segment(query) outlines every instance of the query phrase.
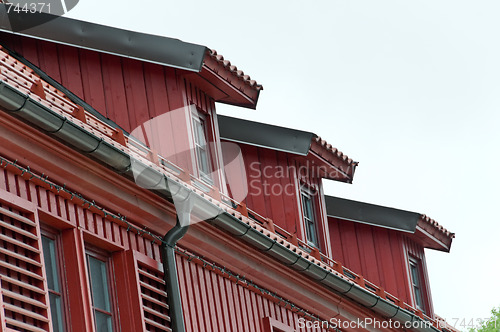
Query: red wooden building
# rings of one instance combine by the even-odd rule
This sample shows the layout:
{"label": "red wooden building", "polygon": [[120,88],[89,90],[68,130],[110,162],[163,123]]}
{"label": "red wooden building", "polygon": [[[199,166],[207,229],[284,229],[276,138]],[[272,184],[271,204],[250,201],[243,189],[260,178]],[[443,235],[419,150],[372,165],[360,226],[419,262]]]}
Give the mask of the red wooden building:
{"label": "red wooden building", "polygon": [[1,21],[0,46],[0,322],[3,331],[326,331],[453,331],[433,311],[422,248],[449,250],[453,235],[428,218],[407,212],[398,215],[395,210],[327,197],[323,193],[322,178],[351,183],[357,164],[314,134],[215,115],[216,101],[255,109],[262,87],[220,55],[199,45],[62,18],[58,18],[36,27],[15,34]]}

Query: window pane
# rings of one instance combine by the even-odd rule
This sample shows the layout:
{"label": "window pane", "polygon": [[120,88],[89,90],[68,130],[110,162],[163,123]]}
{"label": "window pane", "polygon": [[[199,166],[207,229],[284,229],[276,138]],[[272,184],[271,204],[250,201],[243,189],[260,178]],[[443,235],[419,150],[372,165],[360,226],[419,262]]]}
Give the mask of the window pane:
{"label": "window pane", "polygon": [[419,286],[418,274],[417,267],[414,263],[410,263],[412,277],[412,281],[414,285]]}
{"label": "window pane", "polygon": [[317,244],[314,223],[310,222],[307,222],[308,225],[307,230],[307,237],[310,242],[316,245]]}
{"label": "window pane", "polygon": [[198,133],[198,142],[200,146],[204,147],[206,146],[205,129],[205,125],[203,121],[201,120],[200,120],[196,123],[198,123],[197,129]]}
{"label": "window pane", "polygon": [[424,310],[423,305],[421,289],[419,274],[419,268],[416,262],[411,261],[410,264],[411,282],[412,280],[413,289],[415,297],[415,303],[418,309]]}
{"label": "window pane", "polygon": [[111,316],[101,312],[94,310],[96,327],[96,332],[112,332],[112,318]]}
{"label": "window pane", "polygon": [[57,271],[57,267],[55,247],[55,241],[42,235],[42,243],[44,259],[48,288],[58,293],[60,292],[59,280]]}
{"label": "window pane", "polygon": [[200,170],[201,172],[207,175],[209,174],[208,160],[207,156],[206,151],[200,148],[197,149],[198,155],[199,164]]}
{"label": "window pane", "polygon": [[416,304],[419,309],[423,310],[422,300],[421,293],[419,288],[416,287],[414,288],[415,292]]}
{"label": "window pane", "polygon": [[311,199],[309,196],[303,195],[304,214],[305,217],[311,220],[313,219],[312,210],[312,204]]}
{"label": "window pane", "polygon": [[64,332],[62,307],[61,300],[61,294],[56,253],[56,242],[52,239],[42,235],[42,246],[47,283],[49,291],[49,302],[50,306],[53,330],[55,332]]}
{"label": "window pane", "polygon": [[61,297],[53,293],[49,293],[49,298],[51,311],[51,315],[53,327],[53,331],[56,332],[63,332],[64,330],[63,326],[63,322],[61,314],[62,313],[61,302]]}
{"label": "window pane", "polygon": [[210,169],[209,156],[207,150],[206,131],[205,124],[204,120],[197,117],[193,116],[193,126],[195,142],[196,155],[198,163],[198,167],[201,174],[208,176],[210,173]]}
{"label": "window pane", "polygon": [[108,284],[106,268],[106,263],[91,256],[87,254],[88,260],[89,272],[91,281],[91,285],[93,304],[96,308],[109,312],[111,311],[110,305]]}
{"label": "window pane", "polygon": [[303,214],[306,232],[306,237],[307,241],[316,246],[318,245],[317,240],[316,227],[312,202],[311,198],[308,194],[302,193],[302,200]]}

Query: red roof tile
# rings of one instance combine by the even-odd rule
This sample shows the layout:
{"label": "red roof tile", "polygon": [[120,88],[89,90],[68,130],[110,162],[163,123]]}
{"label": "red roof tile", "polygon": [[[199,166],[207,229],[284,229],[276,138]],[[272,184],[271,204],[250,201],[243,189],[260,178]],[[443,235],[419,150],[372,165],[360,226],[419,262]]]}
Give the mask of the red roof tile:
{"label": "red roof tile", "polygon": [[320,137],[316,136],[313,140],[318,143],[321,147],[330,153],[335,157],[340,159],[349,165],[354,166],[358,165],[359,163],[350,158],[339,150],[330,144]]}
{"label": "red roof tile", "polygon": [[254,80],[252,80],[250,76],[245,74],[242,70],[239,70],[236,66],[232,65],[230,61],[225,59],[221,54],[218,54],[216,50],[210,49],[208,52],[209,56],[216,60],[219,63],[223,65],[223,67],[230,71],[234,75],[244,82],[248,85],[256,90],[263,90],[263,86],[259,84]]}
{"label": "red roof tile", "polygon": [[421,221],[431,226],[436,230],[447,237],[452,239],[455,238],[455,233],[453,233],[448,230],[441,225],[433,219],[424,214],[422,214],[421,217]]}

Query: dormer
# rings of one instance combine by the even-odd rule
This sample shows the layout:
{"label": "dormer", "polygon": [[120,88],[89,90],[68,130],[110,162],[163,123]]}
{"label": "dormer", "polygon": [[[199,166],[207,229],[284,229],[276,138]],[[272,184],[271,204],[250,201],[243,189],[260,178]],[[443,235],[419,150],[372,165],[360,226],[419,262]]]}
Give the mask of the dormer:
{"label": "dormer", "polygon": [[[0,27],[0,44],[7,53],[35,71],[36,75],[43,81],[65,93],[73,102],[81,107],[81,114],[87,114],[123,132],[131,146],[140,153],[149,153],[151,160],[157,163],[172,163],[184,173],[184,178],[195,182],[205,191],[218,191],[225,187],[215,103],[220,102],[255,109],[262,87],[215,51],[202,46],[170,38],[124,30],[62,17],[58,17],[24,31],[14,32]],[[11,19],[27,19],[29,15],[21,12]]]}
{"label": "dormer", "polygon": [[218,115],[219,126],[224,156],[224,165],[230,165],[235,153],[230,143],[237,145],[241,152],[242,162],[225,168],[228,192],[238,202],[242,202],[249,211],[249,216],[271,220],[276,227],[276,231],[291,234],[305,247],[318,250],[326,254],[331,250],[322,182],[322,178],[351,183],[357,163],[337,150],[313,133],[224,116]]}
{"label": "dormer", "polygon": [[424,249],[430,249],[449,252],[454,235],[436,222],[423,214],[330,196],[325,196],[329,228],[332,245],[332,258],[357,275],[363,276],[365,282],[381,287],[411,307],[434,319],[433,306]]}

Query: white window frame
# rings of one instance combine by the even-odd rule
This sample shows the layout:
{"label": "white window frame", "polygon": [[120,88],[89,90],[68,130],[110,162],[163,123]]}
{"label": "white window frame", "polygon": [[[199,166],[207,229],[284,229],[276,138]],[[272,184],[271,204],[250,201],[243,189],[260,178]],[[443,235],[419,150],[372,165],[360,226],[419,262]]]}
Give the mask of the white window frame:
{"label": "white window frame", "polygon": [[[209,137],[208,117],[200,111],[195,107],[193,107],[193,111],[191,113],[192,117],[191,122],[193,138],[194,150],[194,155],[196,163],[196,168],[198,171],[199,179],[205,181],[208,185],[213,185],[214,181],[212,174],[213,172],[213,168],[211,160],[211,156],[208,139]],[[198,129],[197,125],[199,125],[202,129],[204,137],[203,138],[205,142],[204,147],[200,142]],[[204,153],[206,160],[206,165],[207,169],[204,169],[199,153]]]}
{"label": "white window frame", "polygon": [[[420,260],[409,256],[408,262],[409,272],[409,279],[415,307],[425,313],[426,311],[425,307],[424,286],[424,282],[422,276],[423,274]],[[417,280],[414,279],[413,273],[412,269],[414,268],[416,272],[416,276]],[[420,304],[418,300],[418,299],[420,299]]]}
{"label": "white window frame", "polygon": [[[311,246],[320,249],[319,233],[318,228],[318,218],[316,210],[316,206],[315,197],[318,194],[314,190],[304,185],[302,185],[300,189],[300,200],[301,204],[302,218],[304,229],[304,238],[306,243]],[[306,216],[306,213],[304,197],[306,197],[310,202],[311,216]],[[314,239],[310,239],[309,231],[311,231],[309,227],[312,223],[314,234]]]}

